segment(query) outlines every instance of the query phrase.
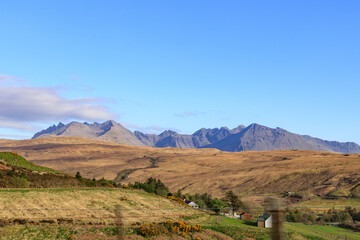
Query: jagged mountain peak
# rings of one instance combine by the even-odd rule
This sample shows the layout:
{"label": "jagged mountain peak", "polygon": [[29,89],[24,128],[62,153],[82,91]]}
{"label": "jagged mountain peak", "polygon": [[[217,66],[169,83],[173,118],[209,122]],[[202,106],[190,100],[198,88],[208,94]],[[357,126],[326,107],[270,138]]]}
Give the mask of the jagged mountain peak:
{"label": "jagged mountain peak", "polygon": [[73,121],[65,125],[60,123],[58,126],[52,127],[42,131],[35,134],[33,138],[43,137],[62,136],[73,136],[99,140],[104,141],[112,142],[130,145],[145,146],[132,132],[125,128],[121,125],[113,120],[109,120],[99,124],[95,122],[92,124],[87,122],[83,123]]}
{"label": "jagged mountain peak", "polygon": [[230,130],[233,134],[235,134],[239,132],[245,128],[247,128],[243,125],[240,125]]}
{"label": "jagged mountain peak", "polygon": [[227,127],[222,127],[218,130],[221,131],[229,131],[231,130]]}
{"label": "jagged mountain peak", "polygon": [[166,130],[164,131],[159,135],[160,137],[172,135],[177,135],[178,133],[174,131],[170,130]]}
{"label": "jagged mountain peak", "polygon": [[65,125],[61,122],[35,134],[33,138],[55,136],[74,136],[132,145],[142,146],[161,147],[198,148],[215,148],[225,151],[240,151],[253,150],[257,151],[264,150],[274,150],[297,149],[349,153],[360,153],[360,146],[355,143],[348,142],[344,143],[333,141],[328,141],[308,136],[295,134],[281,128],[272,128],[255,123],[253,123],[246,127],[242,125],[232,129],[226,127],[214,128],[202,128],[198,130],[191,135],[181,134],[171,130],[167,130],[158,135],[154,134],[147,134],[137,131],[133,133],[114,120],[109,120],[102,123],[80,123],[75,121]]}
{"label": "jagged mountain peak", "polygon": [[113,120],[108,120],[103,123],[101,124],[104,125],[111,125],[113,126],[118,125],[122,125]]}
{"label": "jagged mountain peak", "polygon": [[253,123],[251,124],[247,127],[245,128],[248,129],[271,129],[271,128],[261,125],[257,123]]}

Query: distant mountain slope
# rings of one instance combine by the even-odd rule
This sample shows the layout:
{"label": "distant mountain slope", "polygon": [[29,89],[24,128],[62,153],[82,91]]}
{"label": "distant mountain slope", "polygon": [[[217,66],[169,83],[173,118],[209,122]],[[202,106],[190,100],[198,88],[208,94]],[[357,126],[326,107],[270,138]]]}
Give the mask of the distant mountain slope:
{"label": "distant mountain slope", "polygon": [[323,140],[318,138],[314,138],[309,136],[303,135],[302,137],[309,140],[310,141],[336,152],[349,153],[360,153],[360,146],[357,144],[353,142],[349,142],[343,143],[336,141],[331,141]]}
{"label": "distant mountain slope", "polygon": [[225,127],[211,129],[207,129],[203,128],[197,131],[193,135],[180,134],[176,132],[169,130],[165,131],[159,135],[151,134],[146,134],[136,131],[135,135],[144,145],[154,147],[166,147],[189,148],[199,148],[217,142],[226,138],[233,134],[237,133],[242,130],[246,126],[241,125],[231,130]]}
{"label": "distant mountain slope", "polygon": [[360,153],[360,146],[354,143],[342,143],[334,141],[327,141],[316,138],[313,138],[309,136],[304,136],[292,133],[280,128],[273,129],[257,124],[252,124],[245,128],[238,133],[234,134],[229,137],[215,143],[203,147],[208,148],[216,148],[220,150],[233,152],[246,151],[283,150],[295,149],[321,151],[336,152],[349,153]]}
{"label": "distant mountain slope", "polygon": [[130,145],[141,146],[145,145],[130,131],[118,123],[112,120],[110,120],[103,123],[95,123],[91,124],[87,123],[72,122],[65,125],[61,123],[52,126],[47,129],[35,134],[33,138],[43,137],[64,136],[73,136],[99,140],[104,141]]}
{"label": "distant mountain slope", "polygon": [[174,131],[168,130],[158,135],[152,134],[147,134],[137,131],[133,133],[116,122],[111,120],[100,124],[96,123],[90,124],[86,123],[72,122],[66,125],[61,123],[52,126],[47,129],[35,134],[33,138],[55,136],[73,136],[86,138],[129,145],[141,146],[160,147],[193,148],[215,148],[220,150],[232,152],[245,151],[259,151],[282,150],[292,149],[322,151],[348,153],[360,153],[360,146],[355,143],[349,142],[343,143],[335,141],[328,141],[308,136],[295,134],[280,128],[274,129],[254,123],[246,127],[241,125],[233,129],[225,127],[210,129],[203,128],[190,135],[184,134],[180,134]]}
{"label": "distant mountain slope", "polygon": [[273,129],[263,126],[256,124],[252,124],[245,128],[240,132],[213,144],[204,146],[204,147],[208,147],[215,148],[225,151],[229,151],[233,152],[244,151],[253,150],[251,151],[270,150],[276,150],[297,149],[325,151],[332,151],[329,149],[327,149],[319,145],[315,145],[314,143],[303,138],[299,135],[288,132],[280,128]]}

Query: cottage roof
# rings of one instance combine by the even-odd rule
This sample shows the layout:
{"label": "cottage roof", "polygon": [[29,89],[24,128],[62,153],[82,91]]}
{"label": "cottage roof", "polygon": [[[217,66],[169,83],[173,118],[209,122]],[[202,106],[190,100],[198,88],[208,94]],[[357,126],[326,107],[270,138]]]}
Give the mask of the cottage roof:
{"label": "cottage roof", "polygon": [[259,216],[258,221],[266,221],[271,215],[269,213],[264,213],[260,218]]}

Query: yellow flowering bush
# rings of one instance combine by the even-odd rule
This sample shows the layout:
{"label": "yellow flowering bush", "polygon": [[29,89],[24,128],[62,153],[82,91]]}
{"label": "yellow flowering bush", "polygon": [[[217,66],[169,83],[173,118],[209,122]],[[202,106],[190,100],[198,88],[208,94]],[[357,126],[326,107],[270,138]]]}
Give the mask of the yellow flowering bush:
{"label": "yellow flowering bush", "polygon": [[166,233],[175,233],[184,236],[188,233],[193,232],[199,232],[203,229],[201,229],[201,225],[197,225],[193,226],[188,224],[188,222],[184,221],[175,221],[168,220],[167,222],[153,223],[147,224],[143,224],[139,227],[138,232],[140,234],[144,236],[152,236],[161,234]]}
{"label": "yellow flowering bush", "polygon": [[177,203],[182,205],[189,206],[183,199],[177,197],[171,196],[163,196],[163,197],[171,200],[176,202]]}

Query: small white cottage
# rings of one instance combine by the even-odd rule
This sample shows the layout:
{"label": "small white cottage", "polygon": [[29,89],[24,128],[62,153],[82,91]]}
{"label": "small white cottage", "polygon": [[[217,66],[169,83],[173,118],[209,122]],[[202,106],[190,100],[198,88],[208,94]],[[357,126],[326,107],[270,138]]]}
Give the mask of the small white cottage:
{"label": "small white cottage", "polygon": [[257,222],[257,226],[260,227],[267,228],[271,228],[272,226],[272,218],[270,214],[269,213],[265,213],[259,218],[258,218]]}
{"label": "small white cottage", "polygon": [[197,204],[196,203],[192,201],[184,200],[186,204],[187,204],[193,208],[198,209],[199,208]]}

